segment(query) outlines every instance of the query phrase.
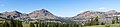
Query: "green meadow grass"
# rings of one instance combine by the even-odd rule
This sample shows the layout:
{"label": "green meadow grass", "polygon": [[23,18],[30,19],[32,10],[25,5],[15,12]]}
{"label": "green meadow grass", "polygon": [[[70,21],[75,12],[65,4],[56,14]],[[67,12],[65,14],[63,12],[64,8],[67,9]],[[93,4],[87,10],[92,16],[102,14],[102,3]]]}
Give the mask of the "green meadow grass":
{"label": "green meadow grass", "polygon": [[[87,27],[106,27],[106,25],[95,25],[93,26],[84,26]],[[120,27],[120,24],[110,24],[110,27]]]}

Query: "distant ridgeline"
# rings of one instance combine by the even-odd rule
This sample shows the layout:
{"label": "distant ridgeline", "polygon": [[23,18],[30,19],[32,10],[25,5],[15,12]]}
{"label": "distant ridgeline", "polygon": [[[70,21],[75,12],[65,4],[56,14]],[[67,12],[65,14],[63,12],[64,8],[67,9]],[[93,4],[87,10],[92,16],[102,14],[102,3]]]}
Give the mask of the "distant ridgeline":
{"label": "distant ridgeline", "polygon": [[[42,10],[37,10],[32,12],[28,14],[24,14],[20,12],[17,11],[7,12],[0,13],[0,21],[2,21],[2,23],[1,24],[5,22],[8,22],[9,23],[12,18],[14,21],[17,21],[24,22],[29,23],[27,24],[38,22],[36,23],[41,22],[52,22],[57,23],[70,24],[76,24],[80,25],[78,24],[83,25],[89,26],[94,25],[98,25],[111,24],[119,24],[120,22],[120,12],[114,11],[116,10],[111,10],[106,12],[94,11],[86,11],[75,16],[71,17],[59,17],[55,15],[44,9],[40,9]],[[17,22],[15,22],[15,23],[16,23]]]}

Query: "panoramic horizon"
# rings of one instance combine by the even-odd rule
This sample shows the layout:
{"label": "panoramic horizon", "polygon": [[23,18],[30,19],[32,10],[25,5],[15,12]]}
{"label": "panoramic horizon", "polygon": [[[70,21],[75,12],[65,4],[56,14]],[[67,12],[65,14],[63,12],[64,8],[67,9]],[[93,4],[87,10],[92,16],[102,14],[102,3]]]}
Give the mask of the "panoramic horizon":
{"label": "panoramic horizon", "polygon": [[[83,11],[73,16],[58,16],[59,17],[73,17],[79,14],[83,13],[87,11],[95,12],[106,12],[111,11],[115,11],[117,10],[113,10],[103,11],[99,11],[91,10],[88,10],[84,11]],[[19,12],[24,14],[29,14],[35,11],[36,11],[38,10],[35,10],[29,13],[27,13]],[[41,9],[38,11],[42,10],[46,10],[47,9]],[[7,12],[14,12],[12,11],[4,11]],[[16,10],[15,10],[14,11],[20,12]],[[1,13],[2,13],[4,12],[0,12]],[[119,12],[118,10],[117,12]],[[56,16],[58,15],[56,15],[54,16]],[[48,11],[49,10],[47,10],[47,11]],[[52,14],[54,15],[53,13]]]}
{"label": "panoramic horizon", "polygon": [[16,10],[17,11],[24,13],[29,13],[33,11],[38,10],[45,9],[49,11],[53,14],[57,16],[66,17],[71,17],[76,16],[76,15],[81,13],[82,12],[89,10],[98,11],[104,11],[115,10],[119,12],[120,10],[119,6],[120,7],[119,1],[120,1],[120,0],[14,0],[15,1],[11,0],[0,0],[0,13],[3,12],[9,11],[8,12]]}
{"label": "panoramic horizon", "polygon": [[0,0],[0,27],[120,27],[120,0]]}

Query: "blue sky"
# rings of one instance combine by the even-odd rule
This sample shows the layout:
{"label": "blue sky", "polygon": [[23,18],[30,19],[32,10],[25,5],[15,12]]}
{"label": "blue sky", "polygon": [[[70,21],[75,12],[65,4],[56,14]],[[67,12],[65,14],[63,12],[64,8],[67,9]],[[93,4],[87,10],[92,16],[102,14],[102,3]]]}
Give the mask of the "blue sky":
{"label": "blue sky", "polygon": [[113,10],[120,11],[120,1],[119,3],[120,0],[0,0],[0,12],[2,12],[9,11],[7,12],[16,10],[23,13],[29,13],[33,11],[43,9],[43,8],[49,11],[55,15],[57,16],[68,17],[74,16],[82,12],[89,10],[100,11],[104,11]]}

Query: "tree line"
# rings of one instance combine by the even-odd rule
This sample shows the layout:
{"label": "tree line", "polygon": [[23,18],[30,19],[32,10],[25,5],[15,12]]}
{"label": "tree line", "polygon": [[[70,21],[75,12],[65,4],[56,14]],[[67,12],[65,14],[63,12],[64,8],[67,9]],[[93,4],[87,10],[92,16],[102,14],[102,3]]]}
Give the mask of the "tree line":
{"label": "tree line", "polygon": [[[88,23],[83,24],[85,25],[77,24],[73,24],[61,23],[49,22],[39,22],[29,23],[29,27],[82,27],[87,26],[100,25],[105,25],[105,23],[100,23],[99,25],[98,19],[99,19],[98,15],[97,17],[90,19],[92,20]],[[7,20],[6,20],[2,23],[0,23],[0,27],[23,27],[22,22],[22,21],[10,19],[9,21]],[[112,20],[112,24],[114,24],[118,23],[118,17],[115,18],[117,19]],[[109,25],[105,26],[108,27],[109,27]]]}
{"label": "tree line", "polygon": [[[49,22],[33,22],[35,23],[31,23],[30,22],[29,27],[81,27],[81,25],[77,24],[69,24],[61,23]],[[0,24],[0,27],[23,27],[22,22],[22,21],[10,19],[10,21],[6,21]]]}
{"label": "tree line", "polygon": [[7,20],[6,20],[2,23],[0,23],[0,27],[22,27],[22,21],[10,19],[9,21]]}

